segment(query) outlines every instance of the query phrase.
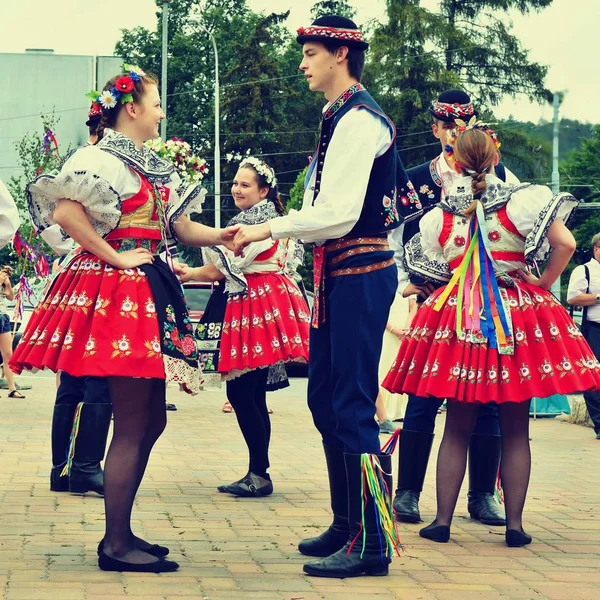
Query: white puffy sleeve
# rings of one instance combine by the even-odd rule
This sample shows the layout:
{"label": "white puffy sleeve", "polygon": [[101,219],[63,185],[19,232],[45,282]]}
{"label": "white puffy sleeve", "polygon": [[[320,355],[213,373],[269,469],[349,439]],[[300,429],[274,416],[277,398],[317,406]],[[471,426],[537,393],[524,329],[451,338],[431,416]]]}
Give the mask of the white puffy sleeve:
{"label": "white puffy sleeve", "polygon": [[53,214],[59,199],[68,199],[81,203],[95,231],[101,236],[105,236],[117,226],[121,217],[121,199],[119,190],[125,188],[123,183],[129,176],[128,167],[120,160],[94,146],[89,146],[77,150],[65,163],[59,171],[40,175],[27,185],[28,208],[36,228],[41,231],[55,224]]}
{"label": "white puffy sleeve", "polygon": [[182,181],[177,172],[174,172],[166,186],[169,192],[166,208],[166,216],[169,229],[169,235],[175,240],[177,240],[175,225],[181,216],[189,216],[194,213],[201,213],[207,190],[203,188],[197,183],[188,184]]}
{"label": "white puffy sleeve", "polygon": [[270,238],[262,241],[250,243],[244,250],[244,255],[236,257],[233,252],[222,246],[214,246],[203,248],[202,253],[204,264],[211,263],[225,276],[225,291],[231,294],[244,293],[247,288],[247,282],[244,273],[245,270],[256,258],[261,253],[271,249],[278,242]]}
{"label": "white puffy sleeve", "polygon": [[528,264],[533,264],[533,261],[544,262],[548,257],[551,251],[547,236],[548,231],[553,222],[559,218],[565,225],[580,202],[569,193],[560,193],[555,196],[547,186],[525,184],[514,191],[507,204],[507,215],[519,232],[525,239],[525,259]]}
{"label": "white puffy sleeve", "polygon": [[4,183],[0,179],[0,248],[2,248],[12,240],[20,224],[20,220],[18,210],[12,197]]}
{"label": "white puffy sleeve", "polygon": [[441,208],[435,207],[422,217],[420,223],[420,233],[412,237],[405,248],[405,261],[409,272],[433,283],[445,283],[450,280],[451,276],[449,265],[444,257],[442,248],[439,242],[439,237],[443,224],[443,212]]}

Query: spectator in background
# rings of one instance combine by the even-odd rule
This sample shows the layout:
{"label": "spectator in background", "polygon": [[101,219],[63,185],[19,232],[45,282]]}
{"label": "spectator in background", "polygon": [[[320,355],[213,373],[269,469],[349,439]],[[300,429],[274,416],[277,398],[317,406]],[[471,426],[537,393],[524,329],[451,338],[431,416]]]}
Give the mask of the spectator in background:
{"label": "spectator in background", "polygon": [[[592,252],[592,257],[587,263],[578,266],[572,271],[568,288],[567,301],[570,305],[583,307],[583,312],[581,328],[583,334],[597,359],[600,359],[600,232],[593,237],[591,242]],[[596,439],[600,440],[600,392],[594,391],[583,394],[591,420],[592,419],[596,435]]]}
{"label": "spectator in background", "polygon": [[6,299],[10,301],[14,300],[15,296],[10,279],[13,273],[13,269],[9,266],[5,266],[0,269],[0,352],[2,356],[4,374],[8,384],[9,393],[7,397],[21,399],[26,397],[21,392],[17,390],[13,371],[9,368],[9,361],[12,356],[12,343],[13,337],[11,329],[11,321],[6,303]]}

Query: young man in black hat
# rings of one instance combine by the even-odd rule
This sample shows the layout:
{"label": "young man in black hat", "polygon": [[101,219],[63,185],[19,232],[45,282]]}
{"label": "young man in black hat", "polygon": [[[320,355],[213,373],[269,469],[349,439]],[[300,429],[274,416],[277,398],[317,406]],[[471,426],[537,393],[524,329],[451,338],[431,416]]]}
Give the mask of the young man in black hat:
{"label": "young man in black hat", "polygon": [[[440,140],[442,152],[434,159],[408,170],[408,174],[420,198],[420,208],[415,203],[401,207],[404,219],[403,225],[394,231],[390,240],[395,249],[398,268],[398,292],[406,296],[418,294],[422,299],[434,290],[430,285],[408,276],[403,263],[403,247],[419,230],[419,218],[444,197],[458,175],[450,163],[445,149],[450,131],[456,128],[455,118],[467,122],[477,114],[468,95],[462,90],[449,90],[442,93],[429,109],[433,119],[432,130],[435,137]],[[435,420],[442,401],[409,396],[399,443],[399,467],[398,484],[393,504],[397,520],[413,523],[420,522],[419,499],[422,489],[434,435]],[[468,498],[468,510],[472,518],[487,525],[498,526],[505,525],[504,511],[494,498],[500,458],[500,432],[497,407],[493,404],[485,404],[480,408],[478,420],[471,439],[469,455],[469,468],[470,484]],[[500,162],[495,168],[495,173],[501,180],[516,184],[520,181]]]}
{"label": "young man in black hat", "polygon": [[[305,193],[302,209],[262,225],[242,226],[235,240],[239,250],[248,243],[268,238],[280,239],[291,237],[314,244],[315,298],[310,343],[308,402],[316,426],[322,436],[328,470],[334,522],[322,535],[301,542],[299,549],[303,554],[326,558],[304,565],[305,573],[328,577],[386,574],[396,542],[391,511],[391,456],[380,453],[379,428],[374,418],[378,384],[378,363],[389,309],[396,292],[397,274],[387,240],[388,232],[399,225],[396,198],[404,202],[418,202],[395,149],[395,126],[360,83],[367,43],[351,19],[330,16],[317,19],[312,26],[298,30],[298,42],[304,46],[301,67],[311,91],[323,92],[328,102],[323,111],[320,141],[305,180]],[[364,490],[367,505],[362,509],[361,483],[369,478],[376,487]],[[379,515],[372,494],[379,493],[386,501]]]}

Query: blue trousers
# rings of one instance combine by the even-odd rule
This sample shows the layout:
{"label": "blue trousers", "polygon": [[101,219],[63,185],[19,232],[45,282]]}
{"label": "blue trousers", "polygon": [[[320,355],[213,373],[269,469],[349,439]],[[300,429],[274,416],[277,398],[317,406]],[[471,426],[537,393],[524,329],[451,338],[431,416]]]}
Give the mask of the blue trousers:
{"label": "blue trousers", "polygon": [[385,328],[397,285],[397,268],[393,265],[375,272],[329,278],[326,282],[325,311],[326,321],[310,332],[310,354],[308,376],[308,403],[315,425],[322,436],[324,444],[354,454],[370,453],[375,454],[380,452],[379,427],[375,420],[375,403],[379,389],[378,368]]}
{"label": "blue trousers", "polygon": [[[425,433],[433,433],[438,410],[444,401],[434,398],[424,398],[410,395],[404,418],[403,427],[405,430],[417,431]],[[498,406],[494,403],[480,404],[478,417],[472,434],[485,435],[491,435],[500,436],[500,430],[498,416]]]}
{"label": "blue trousers", "polygon": [[55,404],[69,404],[75,409],[76,405],[81,402],[88,403],[102,403],[111,404],[111,399],[108,384],[106,378],[89,376],[83,377],[74,377],[65,372],[61,372],[59,388],[58,389]]}

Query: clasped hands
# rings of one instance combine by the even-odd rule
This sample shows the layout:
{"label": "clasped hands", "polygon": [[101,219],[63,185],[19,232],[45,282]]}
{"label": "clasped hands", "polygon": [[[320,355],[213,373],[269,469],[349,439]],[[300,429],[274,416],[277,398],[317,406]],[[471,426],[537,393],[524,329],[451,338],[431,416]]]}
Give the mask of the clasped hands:
{"label": "clasped hands", "polygon": [[236,256],[243,256],[243,249],[252,242],[256,242],[268,239],[271,235],[270,225],[267,223],[252,225],[236,225],[223,229],[221,236],[223,245],[234,252]]}

